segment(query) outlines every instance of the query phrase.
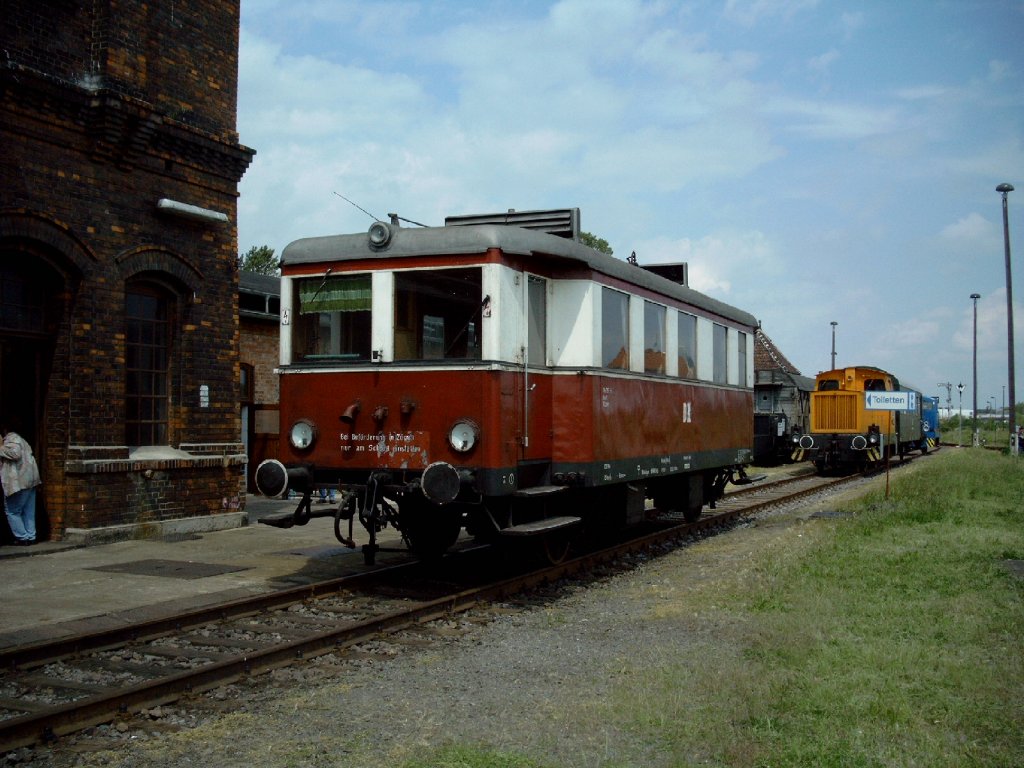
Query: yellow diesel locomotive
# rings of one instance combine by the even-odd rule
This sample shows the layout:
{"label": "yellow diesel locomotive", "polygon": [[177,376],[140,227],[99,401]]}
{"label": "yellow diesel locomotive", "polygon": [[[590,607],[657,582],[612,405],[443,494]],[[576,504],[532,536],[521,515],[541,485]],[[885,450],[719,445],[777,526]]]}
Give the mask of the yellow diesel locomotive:
{"label": "yellow diesel locomotive", "polygon": [[[810,431],[800,436],[793,458],[811,460],[819,473],[841,470],[863,469],[897,455],[902,458],[906,453],[914,451],[928,452],[928,444],[922,421],[922,396],[919,391],[901,385],[895,376],[879,368],[868,366],[855,366],[818,373],[810,402]],[[902,410],[895,410],[893,404],[907,406]]]}

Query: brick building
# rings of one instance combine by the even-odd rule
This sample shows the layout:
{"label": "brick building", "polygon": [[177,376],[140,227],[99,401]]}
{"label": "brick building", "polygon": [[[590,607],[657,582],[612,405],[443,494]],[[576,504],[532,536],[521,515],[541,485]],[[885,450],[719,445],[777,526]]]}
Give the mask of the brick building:
{"label": "brick building", "polygon": [[176,0],[172,3],[53,0],[4,0],[0,23],[0,311],[0,415],[33,444],[44,479],[38,505],[40,538],[120,536],[163,530],[184,519],[218,528],[239,523],[244,455],[240,438],[238,289],[236,211],[237,185],[255,153],[240,144],[236,129],[239,0]]}
{"label": "brick building", "polygon": [[240,274],[239,295],[241,396],[241,432],[248,461],[246,480],[249,489],[254,491],[253,474],[260,461],[269,458],[277,458],[277,443],[279,435],[279,379],[276,371],[279,361],[280,311],[280,278],[243,272]]}

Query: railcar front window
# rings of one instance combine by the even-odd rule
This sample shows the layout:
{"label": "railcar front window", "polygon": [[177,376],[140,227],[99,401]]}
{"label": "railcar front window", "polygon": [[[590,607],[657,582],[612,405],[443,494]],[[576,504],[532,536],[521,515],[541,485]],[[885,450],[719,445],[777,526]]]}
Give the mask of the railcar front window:
{"label": "railcar front window", "polygon": [[646,301],[644,305],[644,369],[646,373],[664,374],[666,369],[665,358],[665,329],[666,307]]}
{"label": "railcar front window", "polygon": [[697,317],[680,312],[678,316],[678,362],[679,376],[685,378],[696,378],[696,357]]}
{"label": "railcar front window", "polygon": [[302,279],[297,282],[299,317],[295,330],[295,347],[299,358],[312,361],[364,361],[370,359],[371,337],[371,275],[347,275]]}
{"label": "railcar front window", "polygon": [[395,273],[395,361],[421,360],[481,360],[481,319],[483,308],[481,268],[429,270]]}
{"label": "railcar front window", "polygon": [[602,288],[602,366],[606,368],[629,370],[629,295],[607,288]]}

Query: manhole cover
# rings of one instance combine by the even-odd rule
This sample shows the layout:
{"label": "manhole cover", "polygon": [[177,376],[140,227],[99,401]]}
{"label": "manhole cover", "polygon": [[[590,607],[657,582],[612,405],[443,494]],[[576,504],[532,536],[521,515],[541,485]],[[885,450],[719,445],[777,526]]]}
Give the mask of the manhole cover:
{"label": "manhole cover", "polygon": [[238,566],[157,559],[150,559],[124,563],[93,567],[92,570],[107,572],[184,579],[195,579],[218,575],[248,569],[244,566]]}

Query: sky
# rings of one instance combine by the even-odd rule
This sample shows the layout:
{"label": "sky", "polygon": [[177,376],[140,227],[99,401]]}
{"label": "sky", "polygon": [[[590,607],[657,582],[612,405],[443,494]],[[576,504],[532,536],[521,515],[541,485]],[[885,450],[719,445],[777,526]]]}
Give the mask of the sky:
{"label": "sky", "polygon": [[239,250],[267,244],[278,253],[298,238],[363,231],[390,212],[423,224],[441,225],[446,215],[579,207],[582,229],[607,240],[619,259],[635,251],[640,264],[688,262],[691,287],[752,313],[785,356],[806,376],[830,369],[834,321],[836,365],[875,365],[946,404],[949,382],[953,408],[973,406],[974,303],[977,299],[977,408],[1001,407],[1008,397],[1007,287],[1000,182],[1018,187],[1008,197],[1014,295],[1016,400],[1024,396],[1024,0],[731,0],[684,2],[665,0],[241,0],[238,125],[241,143],[258,152],[239,186]]}

